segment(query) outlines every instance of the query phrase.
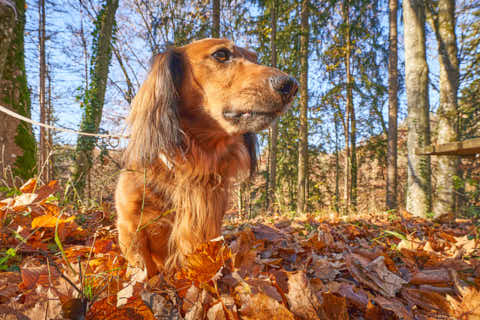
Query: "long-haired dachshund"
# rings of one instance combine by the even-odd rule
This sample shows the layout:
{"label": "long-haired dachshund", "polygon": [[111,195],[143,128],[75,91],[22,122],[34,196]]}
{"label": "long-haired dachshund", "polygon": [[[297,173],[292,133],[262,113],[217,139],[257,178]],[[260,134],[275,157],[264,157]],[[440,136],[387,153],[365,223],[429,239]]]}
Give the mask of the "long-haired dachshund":
{"label": "long-haired dachshund", "polygon": [[125,155],[125,169],[120,175],[115,196],[118,219],[119,243],[122,251],[130,264],[146,268],[149,277],[162,270],[169,271],[182,265],[185,256],[193,251],[196,246],[220,235],[222,220],[228,204],[229,187],[237,176],[252,174],[256,166],[256,132],[265,128],[289,107],[298,88],[295,79],[276,69],[257,64],[255,53],[239,47],[230,41],[218,39],[204,39],[179,48],[172,48],[154,58],[151,70],[132,103],[132,109],[128,119],[130,139]]}

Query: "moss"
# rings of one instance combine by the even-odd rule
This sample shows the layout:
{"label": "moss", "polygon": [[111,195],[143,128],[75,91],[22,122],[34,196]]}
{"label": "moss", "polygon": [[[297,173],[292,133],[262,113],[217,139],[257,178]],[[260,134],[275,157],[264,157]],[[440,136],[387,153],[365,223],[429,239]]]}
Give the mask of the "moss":
{"label": "moss", "polygon": [[[14,32],[15,36],[11,44],[12,52],[7,59],[7,65],[4,71],[5,80],[10,80],[12,84],[9,94],[4,100],[6,104],[12,107],[13,111],[27,117],[31,117],[30,110],[30,93],[28,88],[25,68],[24,53],[24,30],[26,18],[25,15],[25,0],[15,0],[16,4],[18,19]],[[14,164],[14,174],[26,179],[35,174],[36,166],[36,143],[32,131],[31,126],[25,123],[21,122],[17,128],[14,140],[17,145],[24,153],[17,158]]]}

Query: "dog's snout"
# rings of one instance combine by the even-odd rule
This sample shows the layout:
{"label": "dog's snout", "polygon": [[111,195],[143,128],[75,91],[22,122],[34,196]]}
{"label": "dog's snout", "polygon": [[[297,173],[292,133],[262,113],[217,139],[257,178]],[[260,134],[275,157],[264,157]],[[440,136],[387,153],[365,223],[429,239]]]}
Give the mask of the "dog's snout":
{"label": "dog's snout", "polygon": [[270,78],[270,82],[272,86],[272,88],[278,92],[283,96],[287,97],[291,97],[295,95],[296,94],[298,90],[298,86],[297,82],[293,77],[287,76],[275,76]]}

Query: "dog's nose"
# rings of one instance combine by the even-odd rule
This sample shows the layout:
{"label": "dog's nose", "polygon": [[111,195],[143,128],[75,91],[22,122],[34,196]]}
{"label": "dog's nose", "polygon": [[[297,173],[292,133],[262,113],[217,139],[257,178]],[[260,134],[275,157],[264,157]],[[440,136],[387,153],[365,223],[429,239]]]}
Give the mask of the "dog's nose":
{"label": "dog's nose", "polygon": [[294,96],[297,92],[298,90],[298,86],[297,82],[293,77],[287,76],[275,76],[270,78],[270,82],[272,86],[272,88],[278,92],[283,96],[286,97],[290,97]]}

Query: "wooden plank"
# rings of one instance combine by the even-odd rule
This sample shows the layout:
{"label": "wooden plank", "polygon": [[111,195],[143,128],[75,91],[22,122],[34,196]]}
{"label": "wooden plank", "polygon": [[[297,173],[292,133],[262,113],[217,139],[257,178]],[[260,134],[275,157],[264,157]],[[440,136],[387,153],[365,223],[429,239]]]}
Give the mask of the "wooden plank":
{"label": "wooden plank", "polygon": [[414,152],[418,155],[471,155],[480,154],[480,138],[475,138],[462,141],[459,141],[442,144],[436,145],[432,145],[422,148],[416,148]]}

